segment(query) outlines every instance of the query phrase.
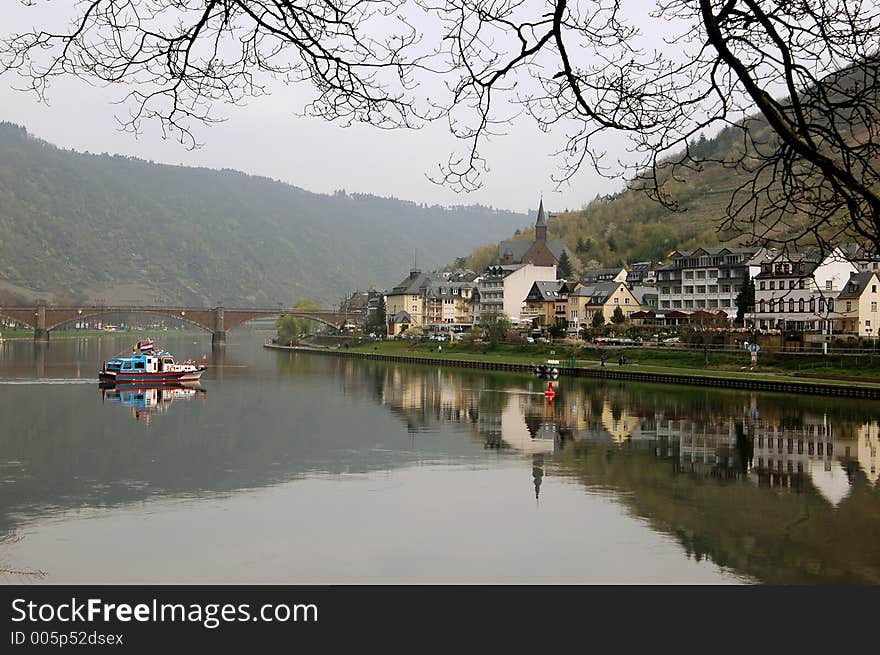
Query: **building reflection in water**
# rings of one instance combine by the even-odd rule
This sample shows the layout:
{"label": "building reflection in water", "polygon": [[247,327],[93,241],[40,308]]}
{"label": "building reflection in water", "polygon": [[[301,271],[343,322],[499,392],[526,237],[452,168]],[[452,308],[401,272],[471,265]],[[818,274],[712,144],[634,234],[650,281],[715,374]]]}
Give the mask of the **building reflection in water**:
{"label": "building reflection in water", "polygon": [[169,385],[154,387],[144,387],[127,385],[118,387],[113,386],[101,387],[102,400],[112,405],[122,405],[128,407],[133,418],[148,425],[152,422],[154,415],[166,413],[174,402],[190,401],[196,398],[204,398],[205,390],[199,383],[190,385]]}
{"label": "building reflection in water", "polygon": [[377,370],[377,400],[404,419],[411,432],[430,431],[433,424],[453,422],[465,425],[489,448],[533,456],[535,491],[539,490],[544,468],[544,457],[561,451],[570,441],[647,450],[657,459],[671,463],[674,473],[748,482],[762,488],[802,492],[807,481],[834,507],[849,494],[855,474],[862,475],[871,486],[877,483],[880,424],[877,420],[852,420],[809,411],[802,403],[776,403],[766,397],[763,408],[758,395],[737,394],[719,407],[703,407],[696,398],[683,403],[656,402],[656,395],[645,394],[645,403],[622,387],[597,386],[581,388],[575,380],[562,385],[553,403],[546,402],[540,381],[521,381],[494,389],[486,377],[439,370],[427,375],[422,370],[400,367]]}

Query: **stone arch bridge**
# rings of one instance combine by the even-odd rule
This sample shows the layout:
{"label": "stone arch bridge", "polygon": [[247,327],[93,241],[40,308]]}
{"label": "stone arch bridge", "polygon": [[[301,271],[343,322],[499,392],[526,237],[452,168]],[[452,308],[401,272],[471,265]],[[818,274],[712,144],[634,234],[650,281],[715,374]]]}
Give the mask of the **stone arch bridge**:
{"label": "stone arch bridge", "polygon": [[34,341],[39,342],[48,342],[51,330],[67,323],[92,318],[120,314],[148,314],[169,317],[192,324],[212,333],[212,346],[225,347],[227,332],[253,319],[286,316],[294,316],[314,320],[338,329],[348,322],[358,322],[363,320],[364,312],[343,312],[332,310],[291,311],[278,308],[270,309],[248,308],[242,309],[218,307],[210,308],[160,306],[151,307],[137,306],[85,306],[59,307],[40,305],[31,307],[0,307],[0,316],[26,325],[34,329]]}

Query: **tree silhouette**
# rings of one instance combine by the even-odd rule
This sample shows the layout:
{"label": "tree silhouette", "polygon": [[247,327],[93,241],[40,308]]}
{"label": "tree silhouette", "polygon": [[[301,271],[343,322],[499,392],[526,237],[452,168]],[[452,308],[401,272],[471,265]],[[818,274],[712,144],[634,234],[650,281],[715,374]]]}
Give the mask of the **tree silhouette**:
{"label": "tree silhouette", "polygon": [[[358,121],[386,129],[419,127],[430,121],[445,120],[464,146],[447,159],[434,179],[464,191],[479,187],[486,165],[481,149],[516,112],[530,115],[544,131],[560,134],[558,184],[571,180],[585,162],[613,179],[629,173],[654,199],[675,208],[667,183],[680,173],[712,162],[699,156],[700,135],[712,126],[729,125],[741,131],[740,156],[720,163],[748,173],[748,181],[730,190],[725,222],[757,239],[785,242],[809,239],[824,245],[846,238],[880,250],[880,117],[877,80],[880,13],[875,3],[846,0],[663,0],[647,20],[649,27],[678,28],[667,38],[673,48],[646,47],[620,0],[488,3],[481,0],[302,0],[81,0],[70,9],[71,28],[60,31],[39,28],[7,35],[0,43],[0,72],[14,70],[42,98],[53,78],[70,75],[127,87],[125,127],[136,132],[144,119],[154,120],[187,145],[196,146],[193,123],[219,120],[212,110],[216,102],[237,103],[268,92],[270,81],[309,82],[315,91],[304,112],[347,125]],[[618,165],[616,153],[605,158],[604,133],[628,134],[635,161]]]}

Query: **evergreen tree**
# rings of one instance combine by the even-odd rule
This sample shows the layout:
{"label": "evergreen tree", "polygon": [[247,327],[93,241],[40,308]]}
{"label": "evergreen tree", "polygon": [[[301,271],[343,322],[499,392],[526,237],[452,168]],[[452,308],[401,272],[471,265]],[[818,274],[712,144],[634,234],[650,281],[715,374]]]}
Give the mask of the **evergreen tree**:
{"label": "evergreen tree", "polygon": [[601,327],[605,325],[605,320],[604,315],[602,311],[596,311],[593,315],[591,323],[592,327],[596,328]]}
{"label": "evergreen tree", "polygon": [[747,269],[745,275],[744,283],[736,299],[737,313],[735,321],[738,325],[744,325],[745,315],[754,305],[755,301],[755,287],[754,282],[751,278]]}
{"label": "evergreen tree", "polygon": [[616,324],[620,324],[625,322],[626,318],[623,312],[619,306],[617,306],[614,311],[612,318],[612,322]]}
{"label": "evergreen tree", "polygon": [[370,316],[369,324],[370,330],[379,334],[385,334],[387,330],[386,304],[384,296],[380,296],[376,311],[375,313]]}
{"label": "evergreen tree", "polygon": [[557,279],[562,279],[567,280],[571,278],[573,271],[571,262],[566,250],[563,250],[562,254],[559,260],[557,268]]}

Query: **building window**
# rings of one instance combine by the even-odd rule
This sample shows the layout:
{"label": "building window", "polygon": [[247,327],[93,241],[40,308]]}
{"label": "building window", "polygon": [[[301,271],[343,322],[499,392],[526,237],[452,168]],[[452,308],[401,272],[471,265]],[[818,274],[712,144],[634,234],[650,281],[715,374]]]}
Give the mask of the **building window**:
{"label": "building window", "polygon": [[685,271],[684,275],[684,279],[692,280],[693,278],[693,271]]}
{"label": "building window", "polygon": [[698,271],[697,272],[696,276],[697,278],[698,279],[705,279],[706,275],[706,272],[702,270]]}
{"label": "building window", "polygon": [[871,312],[876,312],[877,310],[877,302],[871,302]]}
{"label": "building window", "polygon": [[729,293],[730,291],[730,285],[722,285],[722,293]]}
{"label": "building window", "polygon": [[684,288],[684,292],[687,294],[692,294],[693,292],[694,287],[692,286],[685,286]]}
{"label": "building window", "polygon": [[701,285],[696,287],[696,292],[699,294],[705,294],[706,292],[706,287],[703,285]]}
{"label": "building window", "polygon": [[833,281],[831,280],[827,280],[826,283],[826,290],[831,291],[833,288]]}
{"label": "building window", "polygon": [[846,311],[849,312],[852,310],[852,305],[851,301],[846,301]]}
{"label": "building window", "polygon": [[809,312],[814,314],[815,310],[815,300],[816,299],[812,298],[809,301]]}
{"label": "building window", "polygon": [[760,284],[760,290],[765,290],[766,288],[766,283],[763,281],[761,281]]}
{"label": "building window", "polygon": [[803,298],[798,299],[798,311],[799,313],[803,313],[805,309],[805,302]]}
{"label": "building window", "polygon": [[794,299],[789,299],[788,304],[788,312],[790,313],[794,313]]}
{"label": "building window", "polygon": [[805,289],[805,281],[804,279],[800,279],[798,282],[798,288],[801,289]]}
{"label": "building window", "polygon": [[769,284],[769,290],[775,290],[775,283],[774,281],[770,281]]}

